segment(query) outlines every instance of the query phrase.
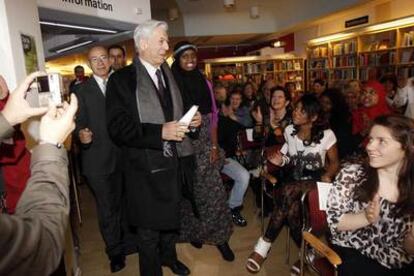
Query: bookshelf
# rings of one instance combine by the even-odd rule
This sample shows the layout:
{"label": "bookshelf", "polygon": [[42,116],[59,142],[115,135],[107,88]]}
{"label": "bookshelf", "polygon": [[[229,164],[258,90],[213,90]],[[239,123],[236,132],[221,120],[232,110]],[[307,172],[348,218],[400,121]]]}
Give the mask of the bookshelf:
{"label": "bookshelf", "polygon": [[[337,80],[346,80],[357,79],[361,81],[366,81],[372,79],[379,79],[386,74],[392,73],[401,76],[414,76],[414,18],[407,23],[397,25],[402,20],[408,22],[407,18],[403,18],[381,24],[364,27],[347,32],[330,35],[325,39],[317,38],[309,41],[307,50],[308,66],[308,90],[314,79],[320,78],[330,82]],[[380,25],[387,26],[381,29]]]}
{"label": "bookshelf", "polygon": [[297,91],[303,91],[304,89],[305,68],[304,63],[304,59],[290,56],[289,57],[269,56],[248,56],[243,57],[222,58],[205,60],[205,70],[207,77],[215,82],[220,81],[226,86],[231,86],[235,84],[243,84],[248,81],[253,81],[258,87],[263,80],[272,79],[281,86],[288,82],[294,82]]}

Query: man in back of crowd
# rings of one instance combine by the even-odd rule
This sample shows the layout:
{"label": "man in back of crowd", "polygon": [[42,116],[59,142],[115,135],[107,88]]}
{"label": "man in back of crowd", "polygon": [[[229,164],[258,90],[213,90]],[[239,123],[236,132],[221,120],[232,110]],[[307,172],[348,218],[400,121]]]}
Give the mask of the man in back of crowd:
{"label": "man in back of crowd", "polygon": [[81,84],[87,80],[88,80],[88,77],[86,76],[85,75],[84,67],[80,65],[76,65],[74,69],[75,79],[71,81],[70,85],[69,86],[69,92],[71,93],[75,92],[75,91],[79,86]]}
{"label": "man in back of crowd", "polygon": [[106,246],[106,252],[110,260],[110,267],[112,272],[117,272],[125,267],[125,258],[121,241],[122,237],[120,220],[122,184],[121,168],[117,167],[118,149],[112,142],[107,131],[105,119],[106,115],[105,102],[106,84],[108,80],[110,72],[110,64],[107,50],[103,47],[97,46],[90,49],[88,53],[88,59],[89,65],[93,72],[93,76],[86,82],[75,92],[79,100],[79,113],[76,119],[76,128],[74,136],[78,138],[80,142],[81,160],[81,172],[86,177],[87,183],[91,189],[95,197],[99,224],[101,233]]}
{"label": "man in back of crowd", "polygon": [[57,268],[62,256],[69,211],[69,182],[67,154],[62,145],[75,126],[74,118],[77,108],[77,98],[72,94],[70,106],[67,102],[60,108],[53,106],[49,108],[31,108],[25,98],[25,94],[29,86],[40,73],[30,74],[19,87],[11,93],[8,102],[0,114],[0,140],[10,137],[14,131],[13,126],[26,121],[28,118],[46,113],[41,119],[39,132],[40,142],[33,150],[31,162],[31,175],[27,183],[26,188],[19,201],[14,216],[0,214],[0,275],[16,276],[27,275],[49,275]]}
{"label": "man in back of crowd", "polygon": [[118,45],[111,45],[108,49],[109,57],[110,65],[111,63],[111,68],[115,71],[120,69],[126,66],[126,52],[124,48],[122,46]]}

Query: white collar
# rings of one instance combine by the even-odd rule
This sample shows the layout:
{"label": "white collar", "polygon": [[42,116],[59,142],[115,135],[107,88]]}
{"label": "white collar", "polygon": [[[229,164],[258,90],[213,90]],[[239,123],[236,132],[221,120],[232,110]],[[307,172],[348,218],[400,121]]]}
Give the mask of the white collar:
{"label": "white collar", "polygon": [[142,64],[143,64],[147,71],[150,75],[151,76],[155,76],[156,72],[156,70],[160,69],[160,67],[156,67],[154,66],[148,62],[141,58],[139,58]]}

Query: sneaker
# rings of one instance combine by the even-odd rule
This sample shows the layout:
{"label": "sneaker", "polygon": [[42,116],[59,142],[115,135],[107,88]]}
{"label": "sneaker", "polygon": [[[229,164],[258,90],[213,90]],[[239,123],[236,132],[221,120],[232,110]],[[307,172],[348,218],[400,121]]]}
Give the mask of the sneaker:
{"label": "sneaker", "polygon": [[245,219],[240,213],[240,209],[238,208],[235,208],[231,209],[233,223],[238,226],[243,227],[245,227],[247,225],[247,221]]}

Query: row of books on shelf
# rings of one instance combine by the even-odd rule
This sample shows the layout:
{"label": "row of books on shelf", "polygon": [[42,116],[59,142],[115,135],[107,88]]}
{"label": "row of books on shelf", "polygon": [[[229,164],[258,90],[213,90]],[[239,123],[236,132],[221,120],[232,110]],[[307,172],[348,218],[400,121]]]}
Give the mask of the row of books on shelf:
{"label": "row of books on shelf", "polygon": [[249,74],[261,73],[267,70],[269,71],[273,71],[273,67],[273,63],[268,63],[272,66],[270,69],[272,70],[268,70],[268,68],[267,68],[269,65],[265,63],[246,63],[244,66],[246,67],[244,68],[246,73]]}
{"label": "row of books on shelf", "polygon": [[356,69],[347,69],[343,70],[334,70],[332,74],[332,79],[355,79],[357,78],[357,74]]}
{"label": "row of books on shelf", "polygon": [[276,70],[302,70],[301,62],[298,60],[283,60],[283,61],[276,63]]}
{"label": "row of books on shelf", "polygon": [[394,67],[370,67],[368,68],[360,69],[359,72],[359,78],[361,81],[365,81],[370,79],[374,79],[378,80],[382,78],[385,75],[390,74],[394,74],[395,72]]}
{"label": "row of books on shelf", "polygon": [[395,38],[387,38],[378,41],[374,41],[368,44],[367,46],[368,46],[366,50],[369,51],[373,51],[384,50],[395,47],[396,45],[396,43]]}
{"label": "row of books on shelf", "polygon": [[414,31],[408,31],[410,32],[406,32],[403,34],[402,45],[403,47],[414,46]]}
{"label": "row of books on shelf", "polygon": [[414,76],[414,67],[412,66],[410,67],[406,67],[398,68],[397,74],[398,76],[402,76],[406,78],[413,76]]}
{"label": "row of books on shelf", "polygon": [[333,48],[333,54],[336,55],[341,55],[355,53],[357,49],[356,42],[357,41],[347,41],[349,42],[339,43],[334,45]]}
{"label": "row of books on shelf", "polygon": [[328,47],[326,46],[319,46],[312,49],[311,50],[311,57],[315,58],[326,57],[328,56]]}
{"label": "row of books on shelf", "polygon": [[326,71],[310,71],[310,80],[319,79],[327,79],[328,77],[328,72]]}
{"label": "row of books on shelf", "polygon": [[366,53],[360,54],[359,59],[359,65],[362,66],[378,66],[391,65],[395,63],[395,51],[390,51],[390,52],[370,53]]}
{"label": "row of books on shelf", "polygon": [[350,55],[348,56],[337,56],[333,58],[333,67],[341,67],[352,66],[356,66],[356,56],[352,56]]}
{"label": "row of books on shelf", "polygon": [[328,67],[329,67],[329,61],[326,59],[321,59],[319,60],[311,60],[309,61],[310,69],[324,69]]}
{"label": "row of books on shelf", "polygon": [[406,49],[401,52],[401,56],[400,61],[402,63],[407,63],[414,62],[414,50],[412,49]]}

